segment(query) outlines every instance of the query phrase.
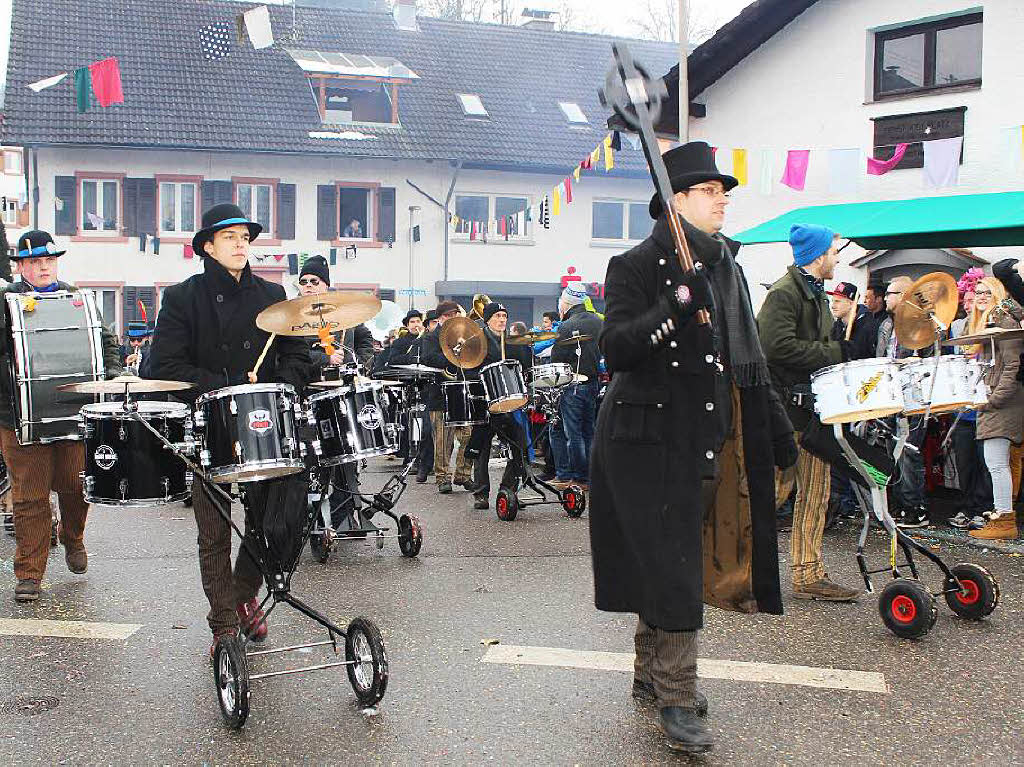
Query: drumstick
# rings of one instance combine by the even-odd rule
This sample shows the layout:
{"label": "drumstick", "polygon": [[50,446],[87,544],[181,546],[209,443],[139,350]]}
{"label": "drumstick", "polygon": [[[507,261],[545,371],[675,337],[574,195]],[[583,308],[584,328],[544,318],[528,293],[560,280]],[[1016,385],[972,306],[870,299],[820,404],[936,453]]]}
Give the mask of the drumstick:
{"label": "drumstick", "polygon": [[272,332],[269,337],[263,349],[254,366],[253,370],[248,373],[248,376],[250,383],[257,383],[257,372],[262,364],[277,334]]}
{"label": "drumstick", "polygon": [[501,358],[503,362],[506,358],[505,347],[505,335],[504,330],[501,335]]}
{"label": "drumstick", "polygon": [[851,311],[851,312],[847,326],[845,336],[845,340],[849,341],[852,336],[852,330],[853,326],[856,316],[856,305]]}

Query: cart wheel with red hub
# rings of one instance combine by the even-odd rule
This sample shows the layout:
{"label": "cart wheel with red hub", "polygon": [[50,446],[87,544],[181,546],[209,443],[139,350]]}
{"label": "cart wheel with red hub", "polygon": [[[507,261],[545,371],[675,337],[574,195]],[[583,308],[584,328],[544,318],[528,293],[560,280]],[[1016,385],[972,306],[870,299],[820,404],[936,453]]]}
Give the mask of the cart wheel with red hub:
{"label": "cart wheel with red hub", "polygon": [[510,522],[515,519],[519,508],[519,503],[518,498],[515,494],[508,490],[503,488],[498,491],[495,502],[495,507],[498,518],[504,521]]}
{"label": "cart wheel with red hub", "polygon": [[913,639],[922,637],[928,633],[935,624],[938,612],[935,599],[925,586],[919,581],[901,578],[893,581],[886,585],[879,598],[879,611],[886,627],[899,637]]}
{"label": "cart wheel with red hub", "polygon": [[399,537],[399,544],[400,550],[403,556],[410,558],[416,557],[420,550],[422,545],[422,532],[419,520],[416,516],[403,514],[399,519],[398,527]]}
{"label": "cart wheel with red hub", "polygon": [[579,518],[584,512],[586,508],[586,494],[578,485],[570,485],[563,490],[561,501],[564,509],[570,518]]}
{"label": "cart wheel with red hub", "polygon": [[949,608],[959,617],[970,620],[979,620],[991,614],[998,604],[1000,594],[997,581],[989,571],[981,566],[969,563],[960,563],[951,568],[952,573],[960,583],[960,588],[956,589],[956,584],[951,582],[947,584],[945,596]]}
{"label": "cart wheel with red hub", "polygon": [[218,639],[214,649],[213,662],[213,671],[221,712],[226,724],[232,729],[241,729],[249,715],[249,679],[246,655],[242,644],[235,635],[223,635]]}

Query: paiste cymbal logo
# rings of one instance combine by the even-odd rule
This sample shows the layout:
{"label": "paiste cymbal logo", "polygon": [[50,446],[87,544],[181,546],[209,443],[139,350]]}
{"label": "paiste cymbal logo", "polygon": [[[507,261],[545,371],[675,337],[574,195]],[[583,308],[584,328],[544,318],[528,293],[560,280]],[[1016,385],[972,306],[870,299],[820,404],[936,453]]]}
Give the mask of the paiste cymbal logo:
{"label": "paiste cymbal logo", "polygon": [[323,327],[327,327],[333,331],[340,329],[342,323],[332,320],[321,322],[307,322],[300,324],[291,326],[291,332],[309,331],[309,335],[314,335]]}
{"label": "paiste cymbal logo", "polygon": [[883,371],[879,371],[862,383],[856,395],[858,402],[864,403],[878,385],[883,375]]}

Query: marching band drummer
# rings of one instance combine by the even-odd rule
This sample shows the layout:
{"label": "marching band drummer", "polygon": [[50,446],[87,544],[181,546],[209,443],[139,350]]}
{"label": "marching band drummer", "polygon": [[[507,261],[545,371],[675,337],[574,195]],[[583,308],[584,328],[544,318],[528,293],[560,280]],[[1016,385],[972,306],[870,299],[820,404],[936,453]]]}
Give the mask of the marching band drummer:
{"label": "marching band drummer", "polygon": [[[84,450],[81,442],[69,439],[40,444],[20,445],[16,434],[12,405],[15,393],[10,370],[10,336],[4,327],[5,342],[0,353],[0,442],[12,482],[14,524],[16,543],[14,566],[16,580],[15,601],[23,603],[37,600],[49,553],[52,519],[50,491],[58,493],[60,510],[59,539],[65,549],[65,560],[70,571],[75,574],[86,573],[88,560],[84,539],[84,532],[89,505],[85,502],[80,474],[84,469]],[[76,291],[76,287],[58,280],[58,258],[66,252],[57,250],[51,235],[45,231],[33,230],[20,236],[13,260],[22,279],[3,288],[0,293],[51,293],[59,290]],[[105,370],[108,376],[118,375],[122,370],[117,338],[105,326],[101,329]],[[0,325],[5,324],[5,313],[0,309]]]}
{"label": "marching band drummer", "polygon": [[[249,376],[269,336],[255,325],[256,316],[264,309],[286,299],[284,288],[252,274],[248,260],[250,244],[263,230],[260,224],[248,220],[239,206],[221,203],[203,213],[201,229],[193,236],[193,249],[203,257],[203,272],[165,290],[145,372],[147,377],[191,382],[196,386],[184,394],[191,399],[214,389],[249,383]],[[264,619],[255,598],[262,581],[261,571],[242,546],[232,573],[231,556],[231,531],[228,522],[222,517],[206,483],[198,481],[193,485],[193,502],[198,531],[199,564],[203,587],[211,607],[207,619],[214,636],[211,654],[220,636],[246,629]],[[289,383],[300,393],[309,380],[309,350],[300,338],[276,337],[258,373],[258,381]],[[265,489],[291,477],[249,485],[262,491],[246,494],[252,516],[261,517],[266,501]],[[253,639],[264,640],[267,632],[264,621]],[[246,539],[255,533],[246,529]]]}

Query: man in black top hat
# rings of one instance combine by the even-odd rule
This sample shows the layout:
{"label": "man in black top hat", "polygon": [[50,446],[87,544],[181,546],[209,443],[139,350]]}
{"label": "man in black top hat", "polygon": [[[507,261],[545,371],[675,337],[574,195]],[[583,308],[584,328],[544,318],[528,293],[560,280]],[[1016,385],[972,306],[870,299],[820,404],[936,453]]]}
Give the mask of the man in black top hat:
{"label": "man in black top hat", "polygon": [[[738,181],[718,171],[709,145],[693,141],[664,155],[674,194],[671,204],[685,219],[682,225],[698,271],[683,273],[659,196],[653,197],[649,209],[656,222],[651,236],[627,253],[610,259],[605,283],[606,313],[600,344],[612,379],[599,413],[592,453],[590,527],[597,609],[638,614],[633,696],[658,705],[661,725],[673,749],[698,752],[712,747],[712,735],[699,717],[707,713],[707,701],[696,689],[697,634],[702,626],[704,602],[735,611],[781,613],[774,498],[774,465],[789,466],[797,459],[792,427],[771,387],[743,272],[734,260],[740,244],[721,236],[729,192]],[[711,327],[702,326],[695,316],[702,307],[710,311]]]}
{"label": "man in black top hat", "polygon": [[[11,337],[5,326],[4,296],[8,293],[50,293],[62,290],[77,291],[74,286],[58,280],[59,257],[66,252],[58,249],[49,233],[37,229],[21,235],[12,258],[21,279],[6,286],[0,293],[0,327],[7,342],[0,345],[0,444],[12,483],[15,542],[14,570],[17,581],[14,597],[17,602],[32,602],[38,598],[49,552],[52,520],[50,492],[58,493],[60,510],[59,538],[65,549],[66,564],[73,574],[86,573],[88,559],[84,541],[84,532],[89,506],[84,500],[80,472],[84,471],[84,452],[82,442],[68,438],[40,444],[21,445],[17,435],[13,403],[16,392],[11,376]],[[117,338],[104,325],[101,330],[104,366],[108,376],[118,375],[122,369]]]}
{"label": "man in black top hat", "polygon": [[[252,274],[248,260],[250,243],[262,232],[261,224],[248,220],[236,204],[219,204],[203,213],[201,229],[193,237],[193,247],[203,258],[203,272],[165,290],[151,348],[150,361],[145,372],[151,378],[190,381],[195,387],[184,394],[191,399],[220,387],[249,384],[248,372],[252,370],[270,334],[256,327],[255,318],[265,308],[286,299],[283,287]],[[232,572],[230,527],[219,512],[211,489],[197,477],[193,487],[193,501],[198,530],[200,573],[210,607],[208,621],[216,643],[218,636],[237,633],[240,623],[244,630],[259,624],[254,640],[266,638],[266,625],[255,598],[261,584],[261,572],[243,545]],[[288,383],[301,393],[309,378],[309,352],[301,338],[277,336],[257,373],[258,381]],[[251,484],[246,488],[247,516],[260,520],[270,486],[287,479]],[[255,534],[247,528],[246,537]]]}

